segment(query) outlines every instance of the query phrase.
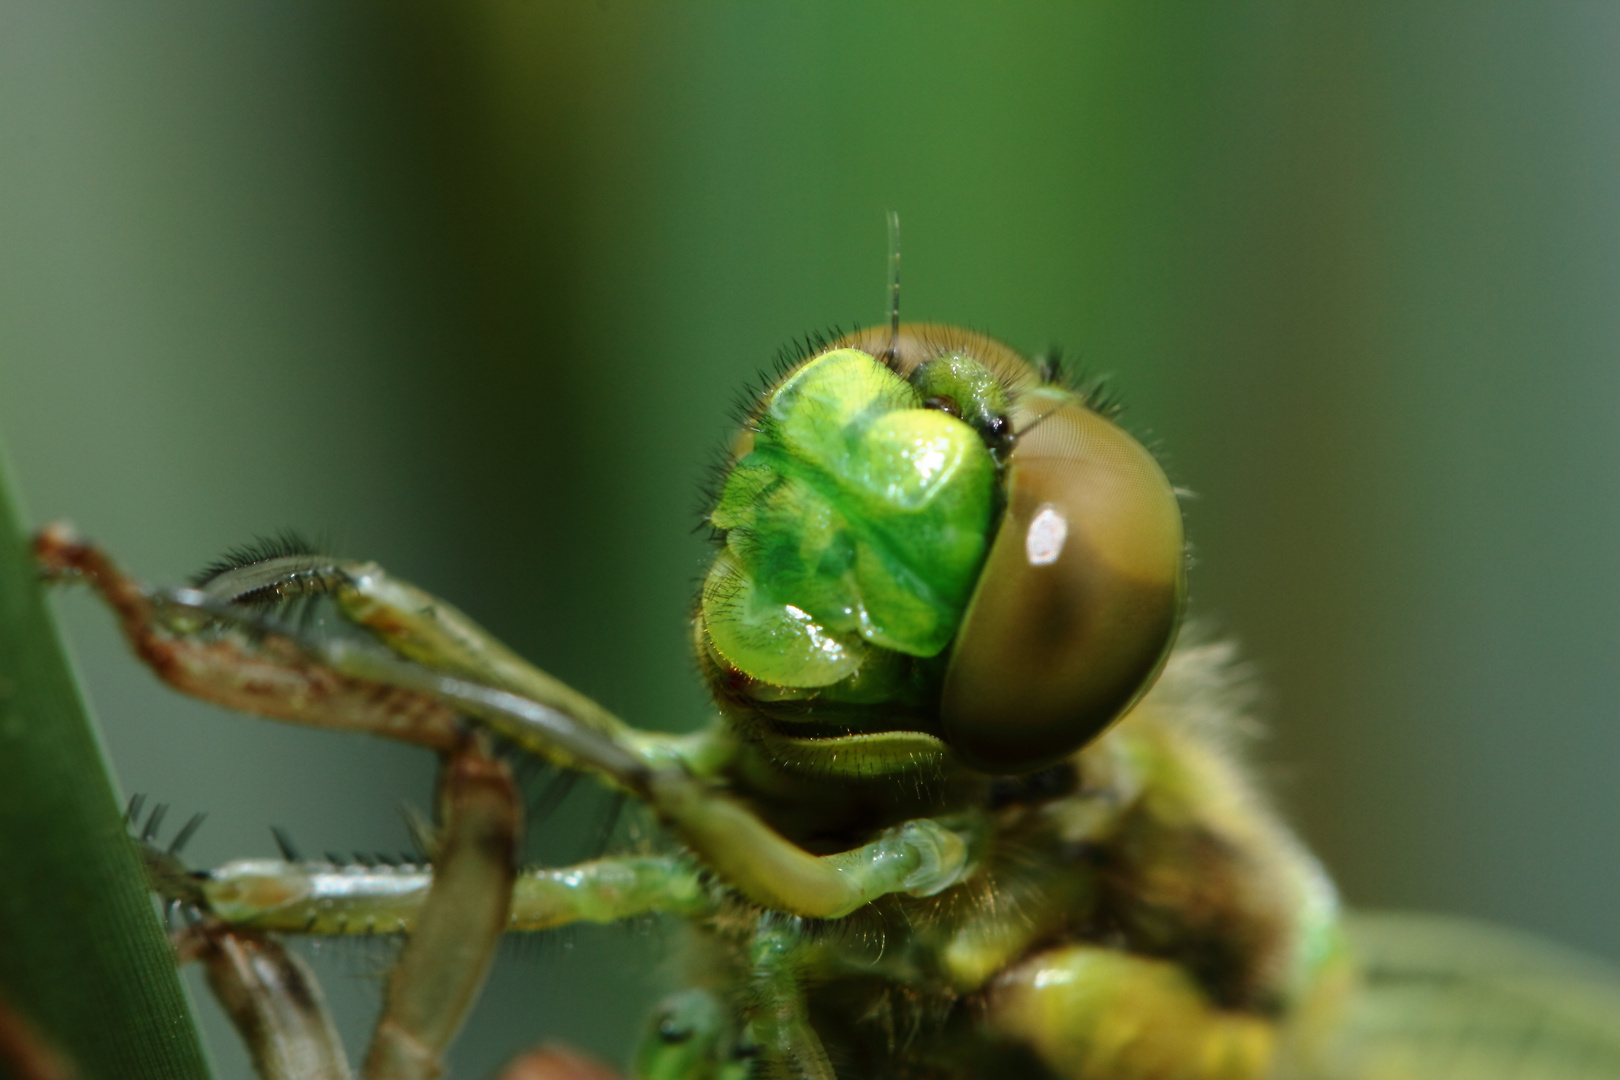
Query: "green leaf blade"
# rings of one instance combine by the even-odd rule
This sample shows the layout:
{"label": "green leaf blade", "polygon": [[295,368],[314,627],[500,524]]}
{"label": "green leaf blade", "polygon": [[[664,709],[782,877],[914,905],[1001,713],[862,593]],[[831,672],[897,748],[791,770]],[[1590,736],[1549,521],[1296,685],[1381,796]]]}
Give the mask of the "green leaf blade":
{"label": "green leaf blade", "polygon": [[0,995],[75,1063],[83,1077],[204,1080],[209,1072],[163,930],[156,918],[133,844],[129,843],[98,738],[34,568],[27,533],[21,526],[0,460]]}

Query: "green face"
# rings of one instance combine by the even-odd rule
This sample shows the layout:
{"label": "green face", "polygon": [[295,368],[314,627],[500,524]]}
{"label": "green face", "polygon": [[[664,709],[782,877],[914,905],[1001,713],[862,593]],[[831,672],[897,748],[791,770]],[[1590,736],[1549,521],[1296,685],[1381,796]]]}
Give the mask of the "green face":
{"label": "green face", "polygon": [[[1146,685],[1169,645],[1180,603],[1180,518],[1168,485],[1146,451],[1067,389],[1047,383],[1032,366],[993,341],[946,328],[908,328],[891,366],[870,334],[853,337],[805,361],[761,397],[709,520],[725,539],[701,590],[699,646],[712,684],[731,717],[768,739],[787,740],[820,769],[873,771],[944,758],[948,742],[979,771],[1023,771],[1074,747],[1074,732],[1107,725]],[[1008,521],[1020,532],[1006,552],[991,552]],[[1137,473],[1147,479],[1147,527],[1131,515],[1142,500]],[[1021,455],[1014,428],[1041,433]],[[1026,690],[1002,703],[1001,683]],[[1093,603],[1123,595],[1124,611]],[[1125,492],[1126,515],[1116,514],[1117,490]]]}
{"label": "green face", "polygon": [[996,490],[996,466],[984,443],[970,425],[940,409],[923,408],[924,394],[866,353],[852,348],[825,353],[799,368],[769,394],[758,415],[752,450],[733,467],[710,521],[726,534],[725,553],[716,561],[703,590],[703,614],[714,649],[731,666],[775,687],[818,691],[835,698],[893,694],[908,665],[889,655],[936,658],[953,639],[986,551]]}

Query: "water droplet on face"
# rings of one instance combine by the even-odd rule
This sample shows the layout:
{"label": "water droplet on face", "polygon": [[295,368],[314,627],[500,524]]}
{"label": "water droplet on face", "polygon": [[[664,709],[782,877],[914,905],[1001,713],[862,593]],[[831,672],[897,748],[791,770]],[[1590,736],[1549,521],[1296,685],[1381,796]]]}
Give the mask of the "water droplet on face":
{"label": "water droplet on face", "polygon": [[1027,560],[1031,566],[1043,566],[1053,564],[1060,556],[1067,538],[1068,524],[1063,514],[1053,504],[1044,504],[1038,509],[1027,530],[1025,543]]}

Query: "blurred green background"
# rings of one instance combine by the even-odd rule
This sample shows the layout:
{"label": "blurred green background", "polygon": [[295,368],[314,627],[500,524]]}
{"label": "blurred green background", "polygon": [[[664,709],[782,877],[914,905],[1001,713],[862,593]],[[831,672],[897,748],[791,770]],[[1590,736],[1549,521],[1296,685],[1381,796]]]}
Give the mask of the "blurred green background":
{"label": "blurred green background", "polygon": [[[964,323],[1031,350],[1055,341],[1117,379],[1135,429],[1158,438],[1189,503],[1195,613],[1240,639],[1270,688],[1266,775],[1354,903],[1458,911],[1506,921],[1619,960],[1620,673],[1620,9],[1589,4],[1179,5],[875,3],[341,3],[0,3],[0,432],[32,520],[68,516],[147,578],[173,582],[251,535],[294,525],[445,594],[542,664],[641,724],[680,729],[704,718],[683,626],[706,550],[695,526],[702,468],[728,431],[733,394],[793,335],[882,316],[886,208],[904,219],[906,316]],[[101,611],[76,594],[60,602],[122,786],[212,816],[190,851],[202,863],[271,852],[267,824],[281,824],[312,851],[402,848],[399,801],[425,801],[431,763],[409,750],[224,715],[165,692],[126,656]],[[506,956],[455,1057],[457,1075],[478,1076],[544,1033],[617,1056],[667,977],[662,934],[619,929],[556,936]],[[364,1037],[386,951],[323,946],[316,961],[353,1039]],[[558,859],[578,855],[595,808],[583,795],[545,827]],[[247,1064],[207,1004],[221,1077],[245,1077]]]}

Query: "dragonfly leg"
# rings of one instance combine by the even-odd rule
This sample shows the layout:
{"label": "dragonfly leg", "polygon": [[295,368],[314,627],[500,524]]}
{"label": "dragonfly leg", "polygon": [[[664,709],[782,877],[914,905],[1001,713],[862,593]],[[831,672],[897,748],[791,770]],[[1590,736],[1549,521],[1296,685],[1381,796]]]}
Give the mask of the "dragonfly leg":
{"label": "dragonfly leg", "polygon": [[753,1006],[749,1011],[752,1031],[757,1039],[766,1075],[792,1077],[796,1080],[835,1080],[835,1075],[819,1035],[811,1024],[800,975],[804,947],[803,926],[799,919],[770,913],[762,916],[752,943],[750,991]]}
{"label": "dragonfly leg", "polygon": [[979,846],[986,823],[974,814],[951,820],[918,819],[890,828],[869,843],[845,852],[824,856],[812,855],[779,835],[744,805],[679,773],[661,770],[652,776],[650,802],[710,867],[735,888],[765,907],[803,917],[840,918],[880,897],[895,893],[929,897],[960,881],[972,871],[971,853]]}
{"label": "dragonfly leg", "polygon": [[464,1021],[488,973],[498,941],[508,925],[521,807],[507,767],[474,741],[446,762],[441,781],[440,803],[443,827],[434,866],[434,876],[398,965],[391,974],[384,1007],[362,1070],[365,1080],[432,1080],[442,1072],[441,1056]]}
{"label": "dragonfly leg", "polygon": [[[944,822],[922,819],[890,828],[866,845],[827,857],[808,854],[773,831],[744,807],[719,792],[699,791],[674,823],[697,855],[626,856],[600,859],[568,867],[524,870],[514,882],[510,930],[539,930],[580,921],[606,923],[655,911],[695,916],[711,912],[718,901],[702,870],[709,867],[726,883],[766,907],[812,917],[839,917],[889,893],[932,895],[967,877],[983,823],[972,817]],[[419,867],[353,866],[273,860],[242,860],[217,868],[187,888],[202,908],[231,923],[284,932],[332,934],[411,931],[432,879],[430,871]],[[696,817],[701,828],[679,828]]]}
{"label": "dragonfly leg", "polygon": [[462,736],[456,710],[417,692],[394,690],[365,679],[340,674],[285,635],[260,633],[228,635],[208,632],[217,625],[206,606],[207,598],[191,590],[193,603],[175,602],[175,596],[152,590],[121,572],[105,552],[77,537],[68,527],[56,523],[40,531],[35,538],[35,556],[44,573],[50,578],[84,580],[97,590],[118,618],[125,636],[141,660],[161,678],[180,691],[221,705],[277,719],[335,729],[378,734],[445,752],[459,745]]}
{"label": "dragonfly leg", "polygon": [[[415,932],[435,876],[430,867],[289,862],[278,860],[240,860],[190,878],[183,894],[169,898],[191,903],[228,924],[284,933],[338,935]],[[580,922],[609,923],[659,911],[694,916],[710,913],[717,901],[699,866],[687,856],[627,856],[605,858],[559,868],[528,868],[517,873],[511,887],[512,899],[506,928],[510,931],[537,931]]]}
{"label": "dragonfly leg", "polygon": [[324,595],[333,600],[346,619],[371,631],[389,649],[424,666],[518,694],[571,716],[584,725],[615,738],[629,738],[633,729],[599,704],[536,667],[448,602],[388,573],[375,562],[338,559],[316,554],[284,556],[230,570],[212,577],[198,590],[219,603],[234,604],[262,598]]}
{"label": "dragonfly leg", "polygon": [[728,739],[709,734],[679,736],[637,730],[593,700],[535,666],[450,603],[386,571],[375,562],[338,559],[316,554],[283,556],[229,570],[208,580],[199,590],[212,600],[227,604],[318,595],[330,598],[345,619],[366,629],[395,654],[436,671],[509,692],[571,716],[577,723],[657,760],[682,762],[702,774],[718,753],[723,758]]}
{"label": "dragonfly leg", "polygon": [[[440,815],[444,823],[431,882],[413,890],[412,934],[390,978],[384,1005],[361,1073],[366,1080],[431,1080],[442,1073],[441,1057],[474,1002],[508,922],[521,805],[505,764],[493,758],[476,738],[446,760],[440,783]],[[229,1013],[265,1080],[349,1080],[352,1074],[314,978],[304,965],[262,931],[233,925],[211,913],[203,922],[180,933],[176,942],[180,959],[203,961],[212,991]],[[162,853],[147,852],[156,883],[185,880]],[[190,881],[184,901],[207,909],[209,883]]]}
{"label": "dragonfly leg", "polygon": [[180,931],[174,939],[179,960],[202,962],[210,989],[225,1010],[248,1049],[258,1074],[266,1080],[349,1080],[353,1075],[316,979],[304,963],[269,936],[210,919]]}
{"label": "dragonfly leg", "polygon": [[383,735],[449,752],[461,744],[463,716],[561,767],[585,769],[647,801],[713,871],[747,897],[766,907],[808,917],[838,918],[889,892],[931,895],[960,880],[968,868],[968,838],[960,830],[928,819],[909,822],[852,851],[824,857],[807,853],[770,828],[754,812],[681,764],[647,754],[642,746],[559,708],[499,687],[453,675],[382,648],[343,640],[314,640],[292,628],[274,623],[252,608],[194,590],[153,591],[123,574],[106,554],[60,525],[47,527],[36,536],[35,555],[47,575],[86,578],[114,609],[139,656],[172,686],[204,699],[278,719]]}
{"label": "dragonfly leg", "polygon": [[137,655],[166,683],[192,696],[270,718],[340,730],[364,732],[425,746],[444,755],[461,745],[467,715],[560,766],[592,770],[614,785],[635,790],[644,786],[648,766],[634,748],[558,709],[497,687],[448,675],[379,646],[354,640],[319,640],[268,617],[261,609],[223,600],[196,589],[154,590],[125,575],[104,552],[60,524],[44,527],[35,537],[34,556],[48,578],[87,581],[112,608]]}

